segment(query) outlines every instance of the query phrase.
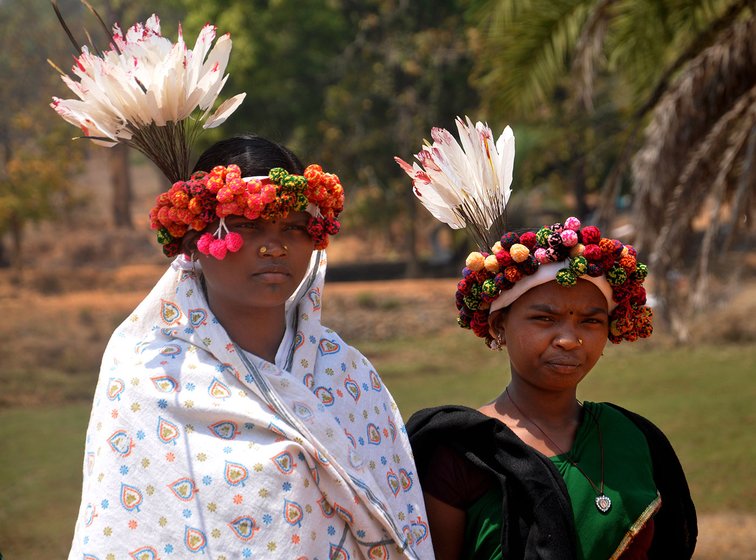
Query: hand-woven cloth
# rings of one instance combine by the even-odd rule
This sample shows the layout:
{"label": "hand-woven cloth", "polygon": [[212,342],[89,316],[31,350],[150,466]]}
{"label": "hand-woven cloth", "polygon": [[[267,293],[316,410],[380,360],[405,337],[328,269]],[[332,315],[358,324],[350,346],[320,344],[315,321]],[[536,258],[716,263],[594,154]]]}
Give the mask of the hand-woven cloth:
{"label": "hand-woven cloth", "polygon": [[83,493],[70,559],[95,558],[100,560],[204,557],[220,560],[242,558],[330,559],[381,558],[433,558],[422,496],[402,419],[393,400],[369,361],[319,322],[326,255],[319,251],[290,308],[290,326],[274,365],[236,347],[208,307],[198,276],[184,257],[178,257],[143,302],[114,333],[105,352],[86,438]]}

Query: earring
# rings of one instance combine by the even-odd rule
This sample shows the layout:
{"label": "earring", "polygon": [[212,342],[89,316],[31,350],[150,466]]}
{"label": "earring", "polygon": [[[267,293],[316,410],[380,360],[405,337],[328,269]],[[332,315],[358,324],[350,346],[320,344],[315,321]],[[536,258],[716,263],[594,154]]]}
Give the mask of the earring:
{"label": "earring", "polygon": [[578,338],[577,340],[579,345],[583,346],[583,342],[582,338]]}
{"label": "earring", "polygon": [[196,271],[195,264],[197,260],[197,256],[195,251],[192,251],[190,257],[193,275],[196,277],[197,273]]}
{"label": "earring", "polygon": [[261,256],[265,255],[267,253],[268,249],[267,247],[263,245],[258,250],[258,255]]}
{"label": "earring", "polygon": [[282,247],[284,251],[288,253],[289,249],[287,245],[285,244],[283,244]]}

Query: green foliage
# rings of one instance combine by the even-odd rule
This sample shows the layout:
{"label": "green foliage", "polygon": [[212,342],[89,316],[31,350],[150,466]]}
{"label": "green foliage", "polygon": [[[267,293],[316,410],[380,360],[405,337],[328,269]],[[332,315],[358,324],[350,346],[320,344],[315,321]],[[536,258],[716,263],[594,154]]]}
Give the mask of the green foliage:
{"label": "green foliage", "polygon": [[[467,114],[476,118],[477,97],[468,81],[472,65],[471,48],[463,17],[467,2],[454,0],[401,2],[390,0],[344,3],[350,29],[354,30],[351,42],[339,60],[342,70],[341,79],[328,89],[322,125],[324,159],[332,160],[347,184],[364,188],[361,219],[392,233],[394,245],[413,249],[412,232],[390,228],[391,223],[411,224],[414,218],[414,200],[408,179],[392,161],[395,154],[407,159],[421,147],[421,139],[428,137],[432,125],[453,128],[454,116]],[[424,212],[419,219],[428,218]]]}
{"label": "green foliage", "polygon": [[208,1],[182,0],[187,11],[183,28],[187,36],[194,36],[202,25],[209,21],[216,25],[219,33],[231,32],[233,49],[228,69],[231,76],[224,89],[228,96],[246,90],[247,97],[232,119],[218,131],[212,131],[203,138],[204,143],[238,132],[253,132],[284,143],[309,162],[317,160],[322,140],[318,126],[322,117],[325,89],[339,79],[338,66],[335,62],[349,39],[349,31],[338,4],[329,0],[258,0]]}
{"label": "green foliage", "polygon": [[[536,128],[542,142],[527,163],[526,177],[572,191],[581,217],[589,210],[586,200],[591,191],[602,190],[601,218],[611,218],[617,196],[632,186],[628,163],[640,145],[640,132],[664,93],[674,91],[675,81],[684,71],[685,66],[711,46],[728,41],[722,32],[739,20],[753,18],[753,3],[742,0],[474,0],[468,14],[481,35],[473,79],[481,94],[481,105],[492,117]],[[740,78],[722,71],[721,89],[736,89],[728,83]],[[732,107],[706,107],[711,113],[726,114]],[[656,127],[657,136],[665,135],[665,127]],[[705,91],[708,86],[700,80],[696,82]],[[692,132],[689,143],[697,142]],[[676,120],[667,118],[668,126]]]}

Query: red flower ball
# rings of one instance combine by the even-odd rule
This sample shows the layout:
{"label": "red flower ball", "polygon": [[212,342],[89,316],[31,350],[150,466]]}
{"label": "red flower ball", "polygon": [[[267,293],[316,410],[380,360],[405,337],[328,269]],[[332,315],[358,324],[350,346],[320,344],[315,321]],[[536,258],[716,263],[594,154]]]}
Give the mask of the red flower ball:
{"label": "red flower ball", "polygon": [[595,226],[586,226],[580,230],[581,241],[584,245],[593,244],[598,244],[601,238],[601,233],[599,229]]}
{"label": "red flower ball", "polygon": [[509,252],[505,250],[503,250],[496,253],[495,255],[497,259],[500,269],[503,269],[513,264],[513,260]]}
{"label": "red flower ball", "polygon": [[520,235],[520,243],[528,248],[532,252],[535,248],[537,241],[535,232],[528,231]]}
{"label": "red flower ball", "polygon": [[590,244],[585,246],[582,256],[591,261],[599,261],[603,256],[602,252],[599,246],[595,244]]}

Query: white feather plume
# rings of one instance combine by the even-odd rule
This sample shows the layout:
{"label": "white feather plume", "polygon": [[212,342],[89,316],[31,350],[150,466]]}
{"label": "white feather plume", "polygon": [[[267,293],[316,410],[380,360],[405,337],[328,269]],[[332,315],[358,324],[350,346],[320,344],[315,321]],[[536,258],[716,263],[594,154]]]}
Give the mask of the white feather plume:
{"label": "white feather plume", "polygon": [[394,159],[412,179],[415,195],[434,217],[455,229],[467,228],[481,248],[491,247],[491,239],[504,230],[504,212],[510,196],[515,152],[513,132],[510,127],[506,127],[496,142],[488,125],[480,122],[473,124],[470,119],[457,117],[456,122],[459,135],[459,143],[447,129],[433,128],[431,132],[432,144],[427,144],[414,156],[419,163],[410,164],[398,157]]}
{"label": "white feather plume", "polygon": [[136,23],[124,35],[118,25],[113,26],[111,48],[100,55],[93,54],[84,45],[71,72],[79,81],[64,74],[62,79],[78,98],[72,99],[53,98],[52,108],[66,121],[82,129],[84,136],[102,145],[111,146],[123,142],[143,152],[161,168],[171,181],[188,178],[190,147],[199,129],[219,126],[241,103],[245,94],[239,94],[227,100],[211,115],[212,108],[228,77],[224,73],[229,60],[231,45],[230,35],[226,34],[216,40],[216,28],[208,23],[201,29],[192,51],[188,49],[179,26],[178,40],[174,43],[161,35],[159,18],[154,14],[144,23]]}

